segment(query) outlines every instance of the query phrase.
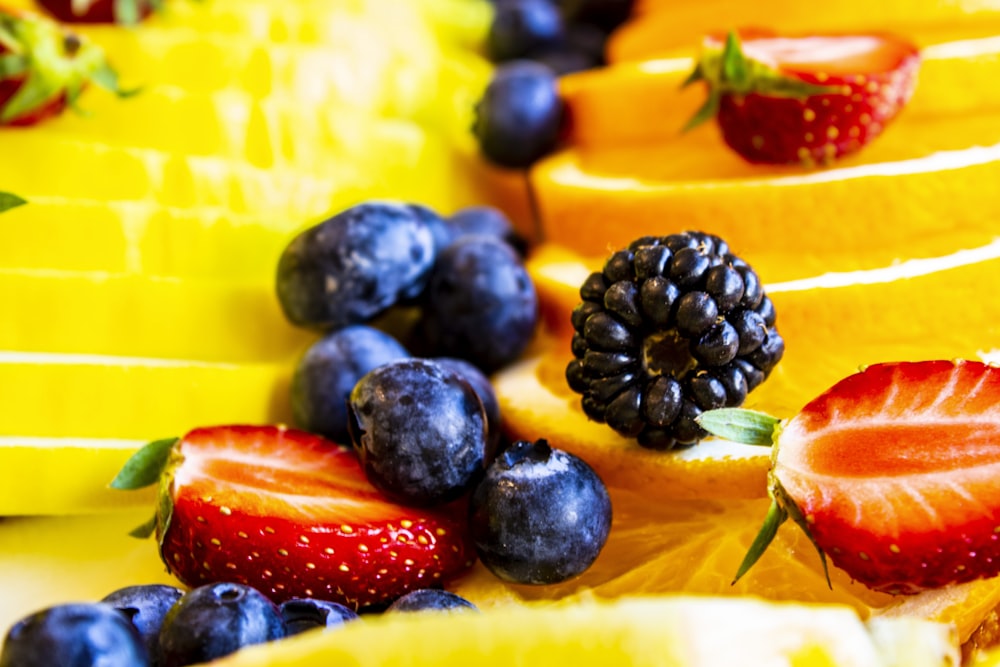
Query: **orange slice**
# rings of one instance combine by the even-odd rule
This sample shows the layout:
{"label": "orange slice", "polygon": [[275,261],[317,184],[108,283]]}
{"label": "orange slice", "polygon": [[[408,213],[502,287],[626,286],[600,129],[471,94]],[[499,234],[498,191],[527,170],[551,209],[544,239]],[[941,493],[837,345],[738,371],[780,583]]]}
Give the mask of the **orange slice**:
{"label": "orange slice", "polygon": [[945,3],[933,0],[883,2],[874,6],[859,0],[852,0],[830,4],[821,12],[810,11],[808,6],[793,0],[770,0],[753,5],[716,0],[694,3],[680,3],[663,0],[645,0],[636,8],[636,17],[613,34],[607,47],[608,57],[612,62],[644,60],[679,48],[695,48],[701,36],[741,26],[756,26],[766,21],[767,26],[783,34],[845,32],[854,33],[890,29],[901,34],[911,34],[938,30],[942,27],[996,24],[1000,19],[1000,14],[995,5],[968,0]]}

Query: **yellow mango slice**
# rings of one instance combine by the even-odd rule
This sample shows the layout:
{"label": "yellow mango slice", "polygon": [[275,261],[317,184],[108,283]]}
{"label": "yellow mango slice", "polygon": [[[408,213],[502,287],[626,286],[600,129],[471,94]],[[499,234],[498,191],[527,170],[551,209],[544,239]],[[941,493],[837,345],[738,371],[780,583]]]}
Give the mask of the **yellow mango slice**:
{"label": "yellow mango slice", "polygon": [[74,273],[51,270],[24,271],[0,270],[0,299],[13,315],[6,317],[0,330],[0,350],[99,354],[235,362],[283,361],[293,357],[315,339],[315,334],[292,326],[284,317],[274,293],[273,283],[237,283],[194,281],[101,273]]}

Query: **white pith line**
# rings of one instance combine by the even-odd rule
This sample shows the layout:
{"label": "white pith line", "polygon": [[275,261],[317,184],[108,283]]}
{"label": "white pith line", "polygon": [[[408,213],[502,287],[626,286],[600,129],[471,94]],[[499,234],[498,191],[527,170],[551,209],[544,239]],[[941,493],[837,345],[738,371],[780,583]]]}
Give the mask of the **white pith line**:
{"label": "white pith line", "polygon": [[961,250],[949,255],[931,258],[911,259],[891,266],[874,269],[843,272],[833,272],[813,277],[765,285],[769,294],[841,287],[853,285],[866,285],[891,282],[898,280],[923,276],[942,271],[992,260],[1000,258],[1000,236],[989,244],[978,248]]}
{"label": "white pith line", "polygon": [[2,435],[0,439],[0,449],[26,448],[33,449],[64,449],[68,448],[89,450],[112,449],[117,449],[129,451],[138,449],[147,443],[147,440],[136,440],[112,438],[99,438],[64,436],[53,437]]}
{"label": "white pith line", "polygon": [[192,367],[228,370],[234,370],[245,366],[245,364],[196,360],[121,356],[97,354],[40,352],[0,350],[0,364],[63,365],[117,366],[126,367],[173,368],[188,368]]}

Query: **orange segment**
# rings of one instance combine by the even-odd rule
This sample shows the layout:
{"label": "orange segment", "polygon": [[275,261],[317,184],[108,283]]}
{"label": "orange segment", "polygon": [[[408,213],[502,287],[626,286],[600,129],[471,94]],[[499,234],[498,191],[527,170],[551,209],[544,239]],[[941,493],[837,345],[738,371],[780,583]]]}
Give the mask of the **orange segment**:
{"label": "orange segment", "polygon": [[882,31],[888,27],[902,35],[939,30],[943,27],[982,27],[1000,21],[1000,13],[994,5],[968,0],[944,3],[936,0],[922,0],[915,2],[896,0],[874,4],[858,0],[829,3],[819,12],[795,0],[773,0],[752,4],[715,0],[694,3],[665,0],[648,0],[636,8],[637,17],[615,32],[609,41],[607,52],[611,62],[643,60],[681,48],[696,49],[701,36],[737,27],[766,25],[780,33],[787,34],[846,32],[851,33]]}

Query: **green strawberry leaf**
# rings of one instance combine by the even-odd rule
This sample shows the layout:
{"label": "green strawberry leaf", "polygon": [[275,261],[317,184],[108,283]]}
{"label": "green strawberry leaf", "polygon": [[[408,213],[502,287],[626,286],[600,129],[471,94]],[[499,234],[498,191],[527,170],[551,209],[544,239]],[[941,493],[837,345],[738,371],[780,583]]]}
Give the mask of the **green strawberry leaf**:
{"label": "green strawberry leaf", "polygon": [[165,468],[170,454],[178,438],[168,438],[153,441],[141,448],[130,457],[116,476],[110,483],[110,487],[119,490],[134,490],[150,486],[158,482]]}
{"label": "green strawberry leaf", "polygon": [[776,535],[779,528],[789,517],[787,512],[776,500],[772,501],[762,526],[743,559],[732,582],[734,584],[745,575],[764,553]]}
{"label": "green strawberry leaf", "polygon": [[152,517],[146,522],[129,531],[130,536],[140,539],[148,539],[155,531],[157,520],[155,512]]}
{"label": "green strawberry leaf", "polygon": [[737,408],[723,408],[707,411],[696,417],[696,422],[705,430],[712,434],[724,439],[744,444],[764,446],[772,446],[777,428],[780,423],[779,419],[761,412]]}
{"label": "green strawberry leaf", "polygon": [[28,203],[25,200],[13,194],[0,191],[0,213]]}
{"label": "green strawberry leaf", "polygon": [[120,24],[130,26],[138,25],[140,18],[140,13],[137,0],[114,0],[113,8],[115,20]]}
{"label": "green strawberry leaf", "polygon": [[730,83],[736,87],[744,85],[750,73],[750,65],[742,51],[739,40],[735,33],[731,31],[728,35],[721,59],[721,79]]}

